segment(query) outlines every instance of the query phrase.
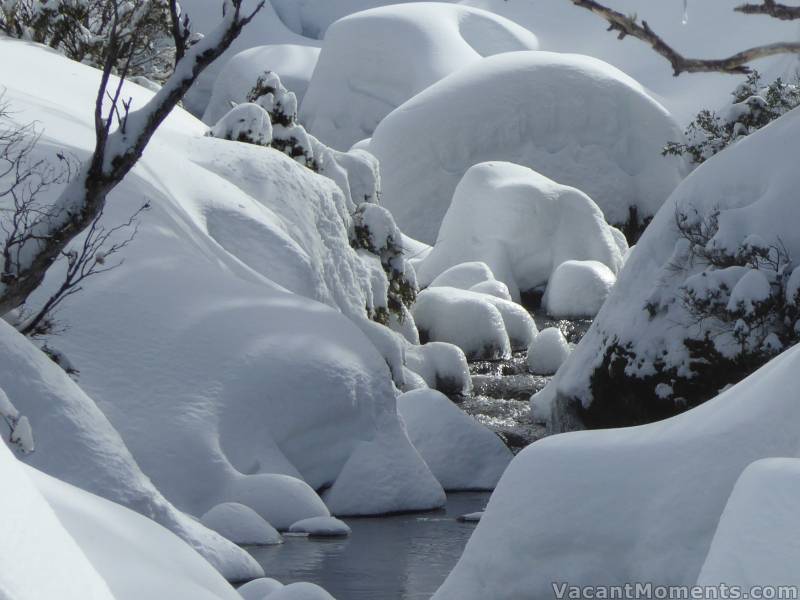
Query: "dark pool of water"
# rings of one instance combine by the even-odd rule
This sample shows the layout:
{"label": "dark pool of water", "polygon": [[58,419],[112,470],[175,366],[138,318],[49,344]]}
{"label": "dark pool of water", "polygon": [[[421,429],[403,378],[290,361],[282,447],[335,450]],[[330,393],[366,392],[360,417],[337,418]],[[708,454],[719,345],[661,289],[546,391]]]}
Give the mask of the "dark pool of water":
{"label": "dark pool of water", "polygon": [[247,548],[263,567],[267,575],[283,582],[310,581],[323,587],[338,600],[428,600],[444,580],[459,558],[476,524],[458,522],[455,517],[484,509],[490,494],[485,492],[449,493],[446,510],[422,514],[411,514],[374,518],[344,519],[353,530],[350,538],[326,539],[287,537],[281,546]]}

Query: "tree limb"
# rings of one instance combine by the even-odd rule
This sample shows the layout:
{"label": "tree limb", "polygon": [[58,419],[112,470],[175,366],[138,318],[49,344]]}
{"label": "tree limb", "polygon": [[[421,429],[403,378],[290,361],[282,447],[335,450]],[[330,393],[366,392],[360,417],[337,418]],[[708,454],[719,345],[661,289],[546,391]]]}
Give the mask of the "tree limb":
{"label": "tree limb", "polygon": [[793,20],[800,19],[800,6],[790,6],[783,4],[777,3],[773,0],[764,0],[760,3],[748,3],[737,6],[734,10],[745,14],[756,15],[766,15],[781,20]]}

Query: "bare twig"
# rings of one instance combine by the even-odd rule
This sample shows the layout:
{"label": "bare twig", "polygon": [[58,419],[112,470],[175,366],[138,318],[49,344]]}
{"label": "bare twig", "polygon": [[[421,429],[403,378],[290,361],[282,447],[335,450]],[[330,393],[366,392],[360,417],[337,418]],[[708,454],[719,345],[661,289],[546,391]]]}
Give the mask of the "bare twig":
{"label": "bare twig", "polygon": [[783,20],[793,20],[800,19],[800,6],[790,6],[783,4],[777,3],[773,0],[764,0],[760,3],[748,3],[737,6],[734,10],[745,14],[756,15],[764,15]]}

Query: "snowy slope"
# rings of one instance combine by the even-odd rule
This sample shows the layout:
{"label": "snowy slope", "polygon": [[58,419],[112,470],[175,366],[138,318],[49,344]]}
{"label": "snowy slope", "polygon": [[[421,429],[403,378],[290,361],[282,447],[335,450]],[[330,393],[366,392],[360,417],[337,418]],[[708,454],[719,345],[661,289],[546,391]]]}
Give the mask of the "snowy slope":
{"label": "snowy slope", "polygon": [[661,157],[661,147],[669,140],[681,139],[681,134],[667,111],[650,97],[639,84],[607,63],[583,56],[542,52],[512,52],[483,59],[439,81],[392,112],[377,127],[369,147],[381,163],[384,205],[391,210],[404,233],[432,244],[460,179],[471,166],[487,161],[507,161],[526,166],[559,183],[577,188],[590,196],[613,226],[628,222],[633,207],[638,221],[652,217],[685,173],[681,159]]}
{"label": "snowy slope", "polygon": [[443,3],[409,3],[389,6],[354,14],[337,22],[327,30],[319,61],[301,107],[300,118],[312,134],[327,144],[342,150],[371,135],[380,121],[396,107],[445,76],[484,57],[503,52],[538,49],[538,41],[532,33],[511,22],[487,12]]}
{"label": "snowy slope", "polygon": [[[362,332],[338,310],[354,318],[363,314],[371,291],[369,276],[347,240],[345,197],[330,180],[316,176],[279,152],[205,137],[204,125],[177,109],[150,145],[141,163],[111,196],[105,217],[107,225],[122,222],[147,199],[152,207],[141,216],[138,236],[125,252],[125,265],[88,283],[78,302],[66,303],[59,316],[70,328],[51,342],[81,370],[80,382],[121,434],[142,469],[176,506],[199,516],[221,501],[236,501],[249,505],[277,527],[286,527],[300,518],[328,513],[312,489],[334,482],[355,448],[388,432],[387,452],[398,451],[399,465],[412,475],[396,484],[437,506],[442,491],[404,435],[396,435],[395,391],[385,362]],[[98,73],[28,44],[0,40],[4,57],[0,71],[20,120],[39,119],[47,142],[81,151],[91,140],[89,107]],[[55,269],[32,301],[41,301],[56,279]],[[53,85],[63,91],[56,106],[47,99]],[[150,94],[131,86],[135,106]],[[393,510],[403,500],[393,497]]]}
{"label": "snowy slope", "polygon": [[[772,456],[799,457],[797,422],[800,416],[795,375],[800,364],[800,347],[788,351],[733,388],[696,409],[661,422],[633,428],[567,433],[537,441],[517,456],[505,472],[457,566],[435,596],[435,600],[512,599],[552,597],[554,581],[566,581],[573,585],[609,585],[638,582],[693,585],[700,573],[723,511],[740,473],[753,461]],[[775,502],[775,508],[751,523],[765,538],[781,543],[775,528],[785,528],[784,491],[797,488],[789,473],[781,474],[784,484],[762,470],[745,475],[728,506],[732,512],[719,523],[722,531],[737,527],[728,520],[735,514],[744,531],[748,531],[753,507],[767,508],[766,502]],[[716,576],[735,572],[734,565],[714,571]],[[764,501],[752,501],[756,487]],[[777,583],[760,576],[759,583]],[[736,582],[749,578],[745,575],[736,575]],[[728,547],[723,538],[718,551]]]}

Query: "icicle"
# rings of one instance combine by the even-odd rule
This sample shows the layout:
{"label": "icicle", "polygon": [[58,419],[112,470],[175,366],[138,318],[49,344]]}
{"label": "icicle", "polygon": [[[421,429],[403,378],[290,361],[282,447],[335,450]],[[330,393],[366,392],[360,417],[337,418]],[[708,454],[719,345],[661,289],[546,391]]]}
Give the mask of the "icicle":
{"label": "icicle", "polygon": [[689,0],[683,0],[683,9],[682,24],[687,26],[689,18],[688,5]]}

